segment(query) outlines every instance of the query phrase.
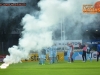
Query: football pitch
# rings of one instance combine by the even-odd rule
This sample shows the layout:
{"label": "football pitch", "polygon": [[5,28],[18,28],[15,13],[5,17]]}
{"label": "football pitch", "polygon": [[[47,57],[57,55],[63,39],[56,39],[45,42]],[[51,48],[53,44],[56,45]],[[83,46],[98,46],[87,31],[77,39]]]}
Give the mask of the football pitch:
{"label": "football pitch", "polygon": [[[87,61],[88,62],[76,61],[72,62],[74,63],[69,63],[66,61],[60,61],[56,63],[52,64],[49,64],[49,62],[46,62],[45,65],[39,65],[38,62],[25,62],[16,64],[12,64],[6,69],[0,69],[0,75],[100,75],[100,61],[98,62],[96,62],[96,60],[91,61],[93,62]],[[1,62],[0,64],[2,64]]]}

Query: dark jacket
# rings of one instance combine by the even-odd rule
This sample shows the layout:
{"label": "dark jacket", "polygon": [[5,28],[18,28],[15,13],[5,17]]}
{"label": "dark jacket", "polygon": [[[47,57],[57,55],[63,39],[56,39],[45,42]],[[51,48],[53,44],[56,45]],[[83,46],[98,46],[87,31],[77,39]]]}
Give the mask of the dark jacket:
{"label": "dark jacket", "polygon": [[98,44],[97,47],[97,52],[100,52],[100,44]]}

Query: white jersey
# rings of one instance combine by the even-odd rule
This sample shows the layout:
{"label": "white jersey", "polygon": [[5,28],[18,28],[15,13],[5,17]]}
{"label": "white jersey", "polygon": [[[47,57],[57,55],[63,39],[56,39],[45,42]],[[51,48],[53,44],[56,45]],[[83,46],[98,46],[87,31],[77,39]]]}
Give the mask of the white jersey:
{"label": "white jersey", "polygon": [[70,54],[72,50],[72,47],[68,46],[67,47],[67,56],[70,57]]}
{"label": "white jersey", "polygon": [[70,52],[72,51],[72,47],[68,46],[67,47],[67,51]]}

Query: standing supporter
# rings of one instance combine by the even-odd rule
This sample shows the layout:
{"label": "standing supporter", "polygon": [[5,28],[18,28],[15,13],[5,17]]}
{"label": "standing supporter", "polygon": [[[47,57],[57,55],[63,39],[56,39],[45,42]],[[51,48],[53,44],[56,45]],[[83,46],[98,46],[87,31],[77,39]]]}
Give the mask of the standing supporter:
{"label": "standing supporter", "polygon": [[53,51],[53,62],[54,64],[57,60],[57,47],[55,43],[52,47]]}
{"label": "standing supporter", "polygon": [[42,59],[42,52],[40,51],[38,51],[39,60],[39,64],[43,64]]}
{"label": "standing supporter", "polygon": [[45,63],[45,56],[44,49],[38,52],[39,58],[39,64],[44,65]]}
{"label": "standing supporter", "polygon": [[82,59],[83,57],[83,62],[86,62],[86,56],[87,48],[87,44],[84,45],[82,51],[83,49]]}
{"label": "standing supporter", "polygon": [[72,43],[71,44],[71,49],[72,49],[70,54],[71,62],[73,62],[73,57],[72,57],[74,53],[74,47]]}
{"label": "standing supporter", "polygon": [[70,43],[67,43],[67,52],[68,62],[72,63],[71,62],[71,56],[70,56],[72,48]]}
{"label": "standing supporter", "polygon": [[87,44],[87,60],[89,57],[91,62],[92,61],[91,56],[91,51],[90,53],[91,49]]}
{"label": "standing supporter", "polygon": [[100,53],[100,42],[98,42],[97,49],[97,63],[99,61]]}
{"label": "standing supporter", "polygon": [[80,42],[79,43],[79,49],[82,49],[82,46]]}
{"label": "standing supporter", "polygon": [[49,49],[49,56],[50,64],[54,63],[53,62],[53,50],[51,46]]}

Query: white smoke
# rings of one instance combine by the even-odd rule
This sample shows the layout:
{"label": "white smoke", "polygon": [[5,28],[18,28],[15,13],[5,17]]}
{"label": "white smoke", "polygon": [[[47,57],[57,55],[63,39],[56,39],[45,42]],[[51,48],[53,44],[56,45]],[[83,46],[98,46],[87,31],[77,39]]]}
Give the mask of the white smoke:
{"label": "white smoke", "polygon": [[[14,46],[8,49],[8,50],[10,54],[11,55],[7,56],[6,57],[4,60],[5,63],[10,63],[8,64],[16,63],[20,62],[23,59],[29,58],[28,57],[31,50],[34,51],[40,51],[42,48],[47,47],[53,46],[52,45],[53,43],[52,38],[52,34],[53,28],[57,26],[57,24],[59,24],[61,22],[62,18],[68,18],[70,22],[69,24],[73,26],[77,22],[81,23],[82,21],[85,24],[89,23],[93,21],[95,17],[95,15],[89,15],[82,13],[82,8],[83,4],[89,4],[93,3],[92,4],[96,2],[97,0],[93,1],[95,0],[41,0],[38,4],[38,5],[41,9],[40,14],[39,12],[39,16],[38,18],[32,15],[28,14],[25,15],[25,17],[23,17],[21,24],[23,25],[23,29],[22,36],[19,40],[19,44],[18,46]],[[79,25],[76,29],[80,27]],[[76,31],[75,33],[77,33]]]}
{"label": "white smoke", "polygon": [[[82,11],[83,7],[83,5],[89,5],[87,4],[92,5],[93,5],[99,0],[66,0],[63,4],[61,3],[59,4],[62,4],[62,8],[65,10],[63,12],[62,10],[63,20],[63,31],[65,28],[65,30],[66,39],[70,39],[70,40],[75,39],[79,40],[77,39],[83,39],[81,38],[85,36],[82,35],[82,26],[87,25],[91,26],[90,23],[93,23],[96,19],[97,21],[96,17],[100,14],[87,14],[83,13],[83,9]],[[60,30],[62,28],[59,27],[58,29]],[[54,8],[56,9],[55,6]],[[59,7],[58,5],[57,7]],[[93,28],[92,26],[91,28]]]}

